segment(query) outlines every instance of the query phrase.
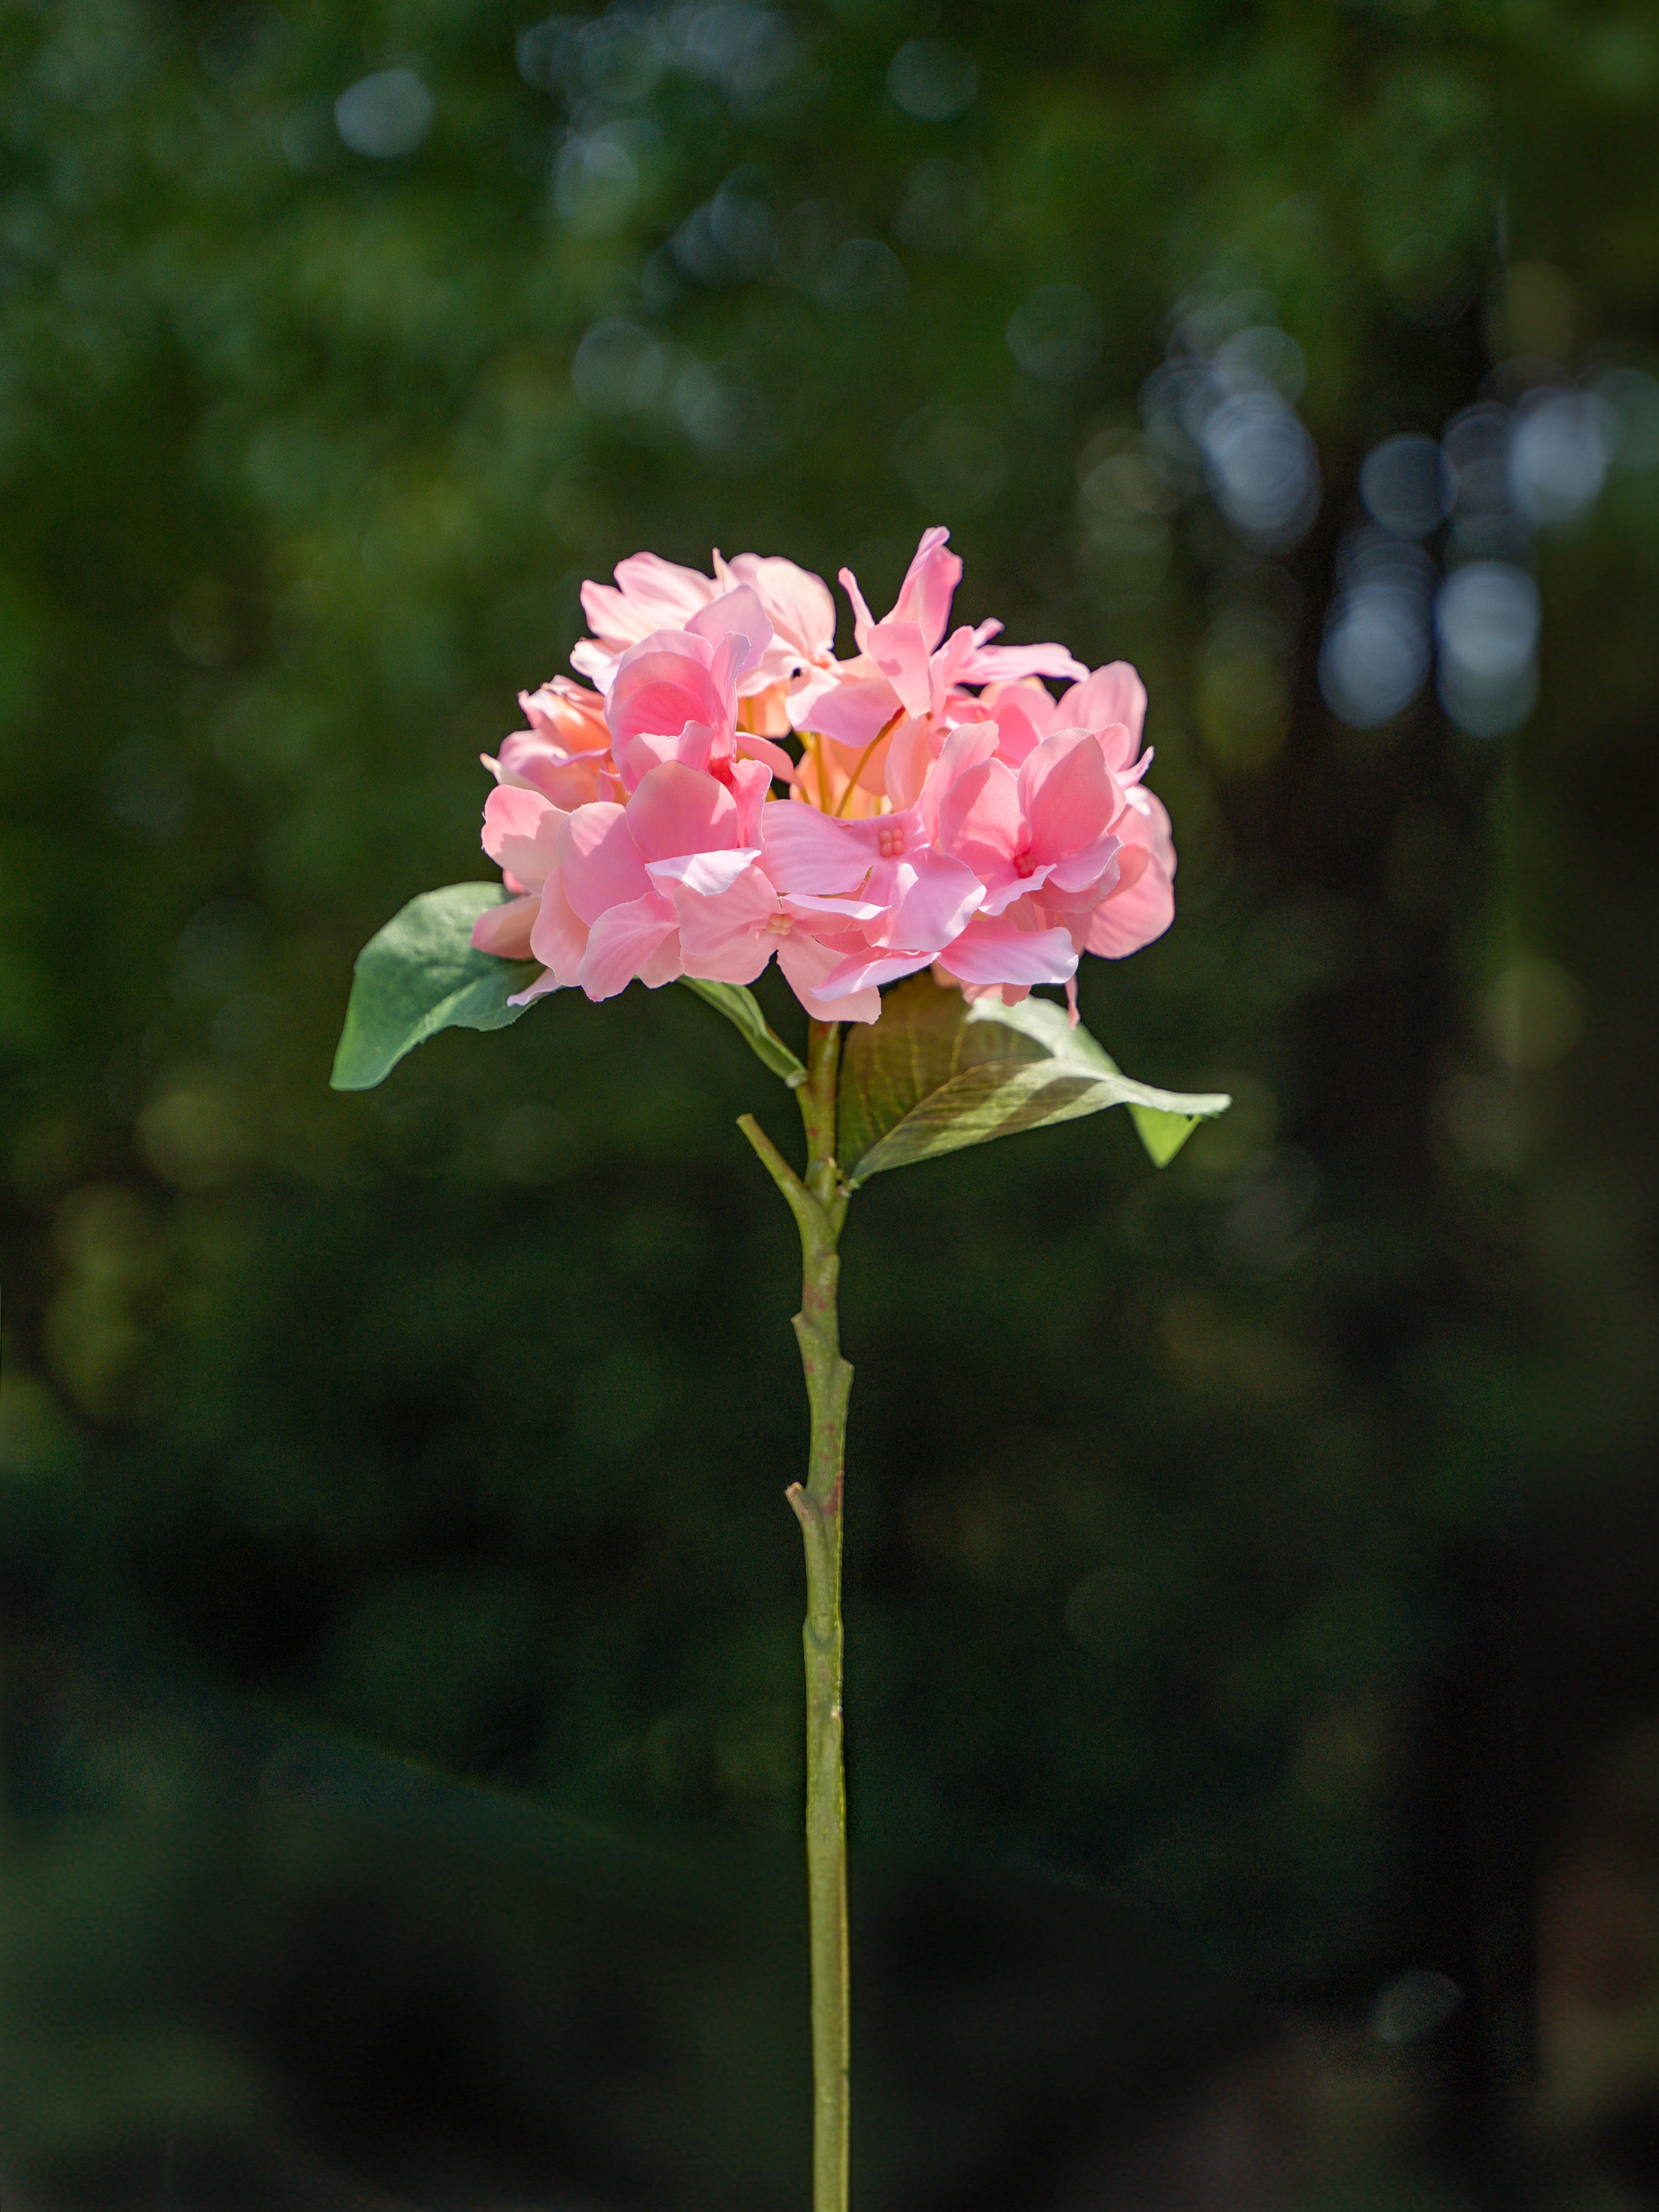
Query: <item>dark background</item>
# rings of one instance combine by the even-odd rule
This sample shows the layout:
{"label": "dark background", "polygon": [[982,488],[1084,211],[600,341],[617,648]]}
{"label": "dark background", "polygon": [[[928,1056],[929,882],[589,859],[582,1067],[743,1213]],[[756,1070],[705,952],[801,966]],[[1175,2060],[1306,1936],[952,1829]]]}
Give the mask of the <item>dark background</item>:
{"label": "dark background", "polygon": [[[409,896],[478,875],[479,766],[580,633],[577,586],[642,546],[704,567],[712,544],[855,568],[879,612],[923,526],[946,520],[968,564],[958,613],[1139,666],[1182,862],[1173,932],[1081,981],[1085,1021],[1133,1073],[1237,1099],[1161,1176],[1114,1115],[878,1179],[858,1196],[842,1249],[853,1398],[848,1552],[860,2203],[899,2209],[1659,2203],[1659,1688],[1653,868],[1659,668],[1659,7],[1454,0],[623,6],[536,25],[489,0],[246,9],[10,0],[0,9],[0,1141],[5,1824],[0,1844],[0,2171],[17,2205],[770,2207],[804,2202],[809,2100],[798,1828],[799,1540],[781,1495],[804,1449],[788,1219],[732,1125],[747,1106],[791,1139],[786,1097],[689,993],[556,997],[501,1036],[446,1035],[362,1097],[326,1089],[354,953]],[[1414,556],[1366,523],[1359,471],[1378,441],[1458,422],[1455,509]],[[1255,477],[1206,411],[1240,331],[1280,470]],[[1438,577],[1485,562],[1510,597],[1421,663]],[[1352,664],[1332,644],[1380,575],[1399,627]]]}

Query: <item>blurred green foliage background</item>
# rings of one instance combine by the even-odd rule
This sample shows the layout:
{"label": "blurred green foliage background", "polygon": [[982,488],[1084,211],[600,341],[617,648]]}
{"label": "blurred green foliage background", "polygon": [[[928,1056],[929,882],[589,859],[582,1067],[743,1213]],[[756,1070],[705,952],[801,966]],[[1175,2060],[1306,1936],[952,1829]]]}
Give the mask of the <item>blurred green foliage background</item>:
{"label": "blurred green foliage background", "polygon": [[[843,1249],[854,1394],[848,1575],[866,2204],[1142,2203],[1110,2161],[1152,2111],[1218,2079],[1266,2124],[1264,2203],[1447,2198],[1528,2067],[1533,1868],[1587,1801],[1571,1762],[1659,1686],[1620,1643],[1655,1551],[1637,1480],[1655,1434],[1652,853],[1659,562],[1659,11],[1647,0],[700,0],[532,20],[491,0],[215,8],[154,0],[9,0],[0,9],[0,938],[4,1364],[0,1406],[7,1693],[3,2155],[41,2203],[358,2203],[348,2172],[424,2202],[772,2206],[803,2193],[806,2063],[797,1881],[799,1543],[781,1496],[804,1446],[787,1218],[732,1126],[745,1106],[790,1136],[783,1096],[690,994],[559,994],[501,1036],[441,1037],[366,1098],[326,1089],[354,953],[416,890],[483,874],[479,764],[580,632],[577,586],[629,553],[780,552],[888,602],[921,528],[944,520],[967,562],[961,616],[1139,665],[1182,864],[1170,936],[1082,980],[1084,1019],[1135,1074],[1238,1099],[1160,1178],[1115,1115],[881,1179],[859,1195]],[[1439,671],[1368,715],[1329,645],[1359,586],[1366,453],[1484,408],[1428,562],[1539,580],[1539,701],[1469,706],[1443,598]],[[1191,411],[1216,363],[1249,358],[1298,493],[1279,511]],[[1565,395],[1601,460],[1517,478],[1518,427]],[[1480,436],[1511,440],[1507,490],[1475,498]],[[1278,2075],[1226,2074],[1267,2037]]]}

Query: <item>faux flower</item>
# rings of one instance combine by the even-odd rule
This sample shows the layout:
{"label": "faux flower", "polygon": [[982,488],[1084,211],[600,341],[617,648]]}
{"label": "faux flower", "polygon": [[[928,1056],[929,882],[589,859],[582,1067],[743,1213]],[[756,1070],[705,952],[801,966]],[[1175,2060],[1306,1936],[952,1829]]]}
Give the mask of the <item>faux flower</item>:
{"label": "faux flower", "polygon": [[497,757],[480,757],[501,785],[538,791],[555,804],[567,807],[613,794],[614,772],[610,755],[611,738],[602,696],[565,678],[556,677],[533,693],[520,694],[520,703],[531,726],[504,739]]}
{"label": "faux flower", "polygon": [[[1122,662],[1089,672],[1060,645],[999,646],[997,623],[947,629],[962,565],[941,529],[925,533],[890,612],[875,622],[850,571],[840,572],[854,611],[854,655],[834,658],[834,604],[821,580],[785,561],[714,556],[712,577],[641,554],[618,565],[615,587],[588,584],[582,599],[594,632],[571,656],[597,691],[559,678],[523,701],[532,726],[502,744],[483,837],[514,898],[479,917],[474,944],[544,964],[527,995],[567,984],[609,998],[637,977],[651,987],[681,975],[746,985],[774,958],[814,1018],[877,1019],[881,985],[928,966],[972,995],[995,990],[1012,1002],[1038,984],[1073,985],[1084,951],[1118,957],[1158,936],[1172,918],[1175,856],[1167,814],[1145,787],[1144,687]],[[799,760],[775,740],[793,730]]]}
{"label": "faux flower", "polygon": [[641,552],[617,564],[613,587],[588,581],[582,588],[582,605],[593,634],[573,648],[572,665],[605,693],[628,650],[658,631],[695,630],[703,611],[738,587],[752,591],[768,622],[768,642],[744,674],[744,726],[759,734],[784,735],[790,726],[782,702],[791,681],[806,669],[829,665],[833,656],[836,620],[834,599],[822,579],[784,559],[744,554],[728,562],[715,550],[711,577]]}

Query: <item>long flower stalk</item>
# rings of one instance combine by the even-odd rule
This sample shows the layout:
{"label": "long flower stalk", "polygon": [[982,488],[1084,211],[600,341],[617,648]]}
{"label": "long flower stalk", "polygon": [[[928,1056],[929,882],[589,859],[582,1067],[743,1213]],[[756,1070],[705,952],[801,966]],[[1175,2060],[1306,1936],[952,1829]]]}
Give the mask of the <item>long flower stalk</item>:
{"label": "long flower stalk", "polygon": [[813,2212],[848,2212],[850,2113],[848,1947],[843,1734],[843,1635],[841,1604],[845,1432],[853,1370],[840,1352],[837,1302],[838,1240],[848,1200],[834,1156],[841,1024],[813,1021],[811,1026],[806,1079],[797,1088],[809,1152],[805,1178],[798,1176],[748,1115],[739,1125],[789,1204],[799,1232],[803,1261],[802,1301],[794,1322],[808,1392],[811,1426],[807,1479],[786,1492],[803,1532],[808,1607],[803,1632],[806,1694],[806,1836],[809,1889],[814,2096]]}
{"label": "long flower stalk", "polygon": [[[413,900],[360,955],[332,1079],[340,1089],[371,1088],[413,1047],[443,1027],[501,1028],[549,991],[578,986],[595,1002],[681,976],[732,1022],[764,1065],[796,1090],[807,1143],[799,1174],[748,1115],[739,1124],[792,1210],[803,1248],[803,1298],[794,1321],[811,1413],[807,1477],[787,1488],[805,1553],[806,1805],[815,2098],[813,2212],[847,2212],[848,2198],[848,1965],[841,1598],[845,1428],[852,1374],[838,1344],[838,1242],[853,1182],[883,1171],[1055,1120],[1127,1103],[1159,1165],[1227,1098],[1160,1093],[1124,1077],[1097,1044],[1030,988],[1073,982],[1083,951],[1117,959],[1160,934],[1172,919],[1175,853],[1166,812],[1144,784],[1144,686],[1127,663],[1088,671],[1059,644],[993,645],[997,623],[945,632],[962,563],[939,527],[925,532],[890,613],[878,624],[847,569],[858,653],[836,659],[835,604],[823,582],[784,560],[742,556],[708,577],[640,553],[581,595],[595,634],[573,648],[570,664],[599,689],[557,678],[520,701],[532,725],[502,742],[482,836],[502,884],[457,884]],[[744,988],[774,959],[811,1020],[805,1068]],[[853,1024],[859,1111],[847,1117],[845,1175],[836,1156],[843,1023]],[[803,749],[796,762],[764,732],[793,730]]]}

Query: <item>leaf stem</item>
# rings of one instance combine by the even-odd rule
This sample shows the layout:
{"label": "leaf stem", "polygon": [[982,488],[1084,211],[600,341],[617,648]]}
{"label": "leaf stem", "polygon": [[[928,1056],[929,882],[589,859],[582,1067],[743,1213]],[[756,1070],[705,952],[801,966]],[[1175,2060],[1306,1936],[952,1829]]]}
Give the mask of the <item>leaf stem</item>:
{"label": "leaf stem", "polygon": [[853,1370],[840,1354],[838,1317],[838,1239],[849,1200],[834,1156],[841,1034],[838,1023],[811,1023],[806,1079],[796,1089],[808,1146],[805,1176],[798,1176],[750,1115],[738,1124],[789,1205],[800,1236],[803,1265],[802,1306],[793,1320],[809,1396],[811,1437],[806,1481],[790,1484],[786,1494],[801,1528],[805,1557],[808,1606],[803,1634],[806,1693],[806,1808],[814,2084],[813,2212],[848,2212],[849,2130],[849,2001],[843,1721],[843,1636],[841,1604],[844,1441]]}

